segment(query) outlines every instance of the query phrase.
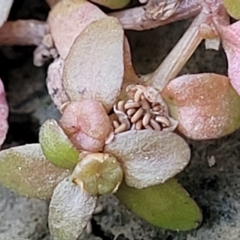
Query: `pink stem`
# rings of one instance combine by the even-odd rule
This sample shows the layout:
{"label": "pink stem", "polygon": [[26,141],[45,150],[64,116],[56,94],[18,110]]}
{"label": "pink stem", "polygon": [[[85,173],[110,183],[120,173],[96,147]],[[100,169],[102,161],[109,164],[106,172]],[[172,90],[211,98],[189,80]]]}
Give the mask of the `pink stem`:
{"label": "pink stem", "polygon": [[124,29],[141,30],[151,29],[177,21],[189,18],[195,16],[200,12],[202,8],[201,4],[201,0],[183,0],[180,4],[175,13],[169,18],[165,20],[157,19],[155,20],[146,18],[145,13],[144,6],[134,8],[116,12],[109,14],[111,16],[117,17],[121,23]]}
{"label": "pink stem", "polygon": [[0,45],[39,45],[41,42],[44,36],[48,31],[48,26],[46,22],[39,21],[35,20],[18,20],[12,22],[10,21],[5,23],[0,29]]}

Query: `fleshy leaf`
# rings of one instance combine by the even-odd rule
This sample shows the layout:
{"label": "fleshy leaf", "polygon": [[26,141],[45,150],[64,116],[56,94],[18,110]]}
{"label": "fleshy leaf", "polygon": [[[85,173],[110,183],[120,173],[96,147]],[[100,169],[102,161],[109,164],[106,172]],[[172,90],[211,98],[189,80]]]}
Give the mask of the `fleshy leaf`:
{"label": "fleshy leaf", "polygon": [[202,215],[196,203],[190,198],[188,194],[175,179],[171,179],[163,184],[161,184],[143,189],[137,189],[129,187],[125,184],[121,185],[116,195],[121,202],[130,210],[153,225],[165,229],[185,231],[190,230],[197,227],[201,223],[202,219]]}
{"label": "fleshy leaf", "polygon": [[109,144],[105,146],[104,152],[109,153],[116,157],[121,162],[125,177],[125,181],[129,186],[137,188],[143,188],[165,182],[167,180],[183,170],[183,169],[188,163],[190,159],[190,150],[186,142],[179,136],[171,132],[161,132],[147,129],[139,131],[135,130],[124,132],[116,135],[113,141]]}
{"label": "fleshy leaf", "polygon": [[79,152],[74,146],[62,129],[54,119],[50,119],[52,120],[48,120],[41,126],[39,134],[39,141],[42,148],[42,150],[47,159],[52,163],[57,166],[62,168],[71,169],[78,163],[79,159]]}
{"label": "fleshy leaf", "polygon": [[223,0],[223,4],[230,16],[236,19],[240,19],[240,2],[237,0]]}
{"label": "fleshy leaf", "polygon": [[30,144],[26,145],[15,147],[5,150],[0,151],[0,167],[1,171],[0,176],[0,183],[6,187],[18,192],[20,194],[29,197],[34,197],[42,199],[47,199],[51,198],[52,193],[54,189],[61,180],[70,174],[69,170],[65,170],[57,167],[47,161],[41,150],[40,144]]}
{"label": "fleshy leaf", "polygon": [[50,232],[53,240],[76,240],[83,230],[87,224],[91,217],[96,205],[96,197],[94,197],[82,190],[79,186],[72,183],[68,177],[58,184],[53,193],[49,208],[49,217],[48,217]]}
{"label": "fleshy leaf", "polygon": [[163,89],[162,94],[163,98],[168,104],[171,116],[179,121],[178,130],[186,136],[193,139],[207,139],[218,138],[231,133],[240,127],[240,97],[232,87],[227,77],[221,75],[209,73],[204,74],[188,75],[181,76],[173,80]]}
{"label": "fleshy leaf", "polygon": [[87,154],[82,154],[83,156],[82,160],[78,163],[74,170],[72,174],[72,181],[77,184],[83,187],[83,189],[92,195],[105,194],[116,192],[123,178],[123,172],[121,168],[120,164],[115,157],[105,153],[85,153]]}
{"label": "fleshy leaf", "polygon": [[112,9],[119,9],[124,7],[128,5],[129,4],[131,0],[91,0],[91,1],[106,7]]}
{"label": "fleshy leaf", "polygon": [[228,75],[231,83],[234,88],[238,93],[240,96],[240,21],[238,21],[229,26],[219,25],[221,24],[216,25],[219,32],[224,50],[226,52],[228,63]]}
{"label": "fleshy leaf", "polygon": [[61,1],[54,6],[49,15],[48,21],[51,33],[56,47],[61,57],[65,59],[73,43],[76,38],[83,30],[88,24],[101,18],[106,16],[98,7],[85,0],[69,0],[67,1]]}
{"label": "fleshy leaf", "polygon": [[9,111],[8,106],[6,100],[4,87],[2,82],[0,78],[0,146],[2,145],[6,137],[6,136],[8,129],[8,124],[7,120]]}
{"label": "fleshy leaf", "polygon": [[61,106],[65,103],[69,101],[69,100],[64,89],[63,90],[62,81],[62,75],[64,62],[62,58],[60,57],[56,59],[49,65],[48,69],[46,82],[49,94],[51,97],[54,103],[57,107],[59,109],[61,109]]}
{"label": "fleshy leaf", "polygon": [[107,139],[108,139],[111,133],[112,129],[111,123],[109,118],[106,112],[101,103],[91,100],[83,100],[79,102],[75,101],[68,104],[63,108],[63,114],[61,119],[60,124],[66,134],[78,150],[83,150],[91,152],[96,152],[101,151]]}
{"label": "fleshy leaf", "polygon": [[123,30],[118,20],[112,17],[105,17],[88,25],[83,32],[79,35],[71,48],[68,56],[65,61],[63,75],[63,85],[71,101],[78,101],[84,99],[89,99],[96,100],[102,103],[107,111],[108,111],[112,108],[121,89],[124,72],[123,46],[124,34]]}
{"label": "fleshy leaf", "polygon": [[11,8],[11,7],[13,3],[13,0],[0,0],[0,28],[7,19]]}

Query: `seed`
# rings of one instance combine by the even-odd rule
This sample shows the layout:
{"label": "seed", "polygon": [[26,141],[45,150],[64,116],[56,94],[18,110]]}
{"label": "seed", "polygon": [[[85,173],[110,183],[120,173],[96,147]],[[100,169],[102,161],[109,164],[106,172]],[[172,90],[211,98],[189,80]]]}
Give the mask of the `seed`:
{"label": "seed", "polygon": [[147,100],[145,99],[144,98],[141,102],[142,108],[146,110],[149,110],[151,107]]}
{"label": "seed", "polygon": [[135,102],[139,102],[141,98],[141,94],[144,92],[142,90],[138,89],[134,95],[134,100]]}
{"label": "seed", "polygon": [[114,130],[114,132],[115,134],[120,133],[128,129],[127,128],[127,127],[125,123],[122,123],[119,127]]}
{"label": "seed", "polygon": [[142,120],[143,125],[146,126],[148,125],[151,118],[151,113],[149,112],[147,112],[144,116]]}
{"label": "seed", "polygon": [[159,131],[161,130],[161,127],[158,122],[156,122],[153,118],[152,120],[151,118],[150,123],[154,130]]}
{"label": "seed", "polygon": [[123,112],[124,112],[124,100],[122,100],[118,102],[117,105],[117,109]]}
{"label": "seed", "polygon": [[147,129],[154,129],[149,125],[148,125],[144,127]]}
{"label": "seed", "polygon": [[159,122],[165,127],[169,127],[170,126],[170,122],[166,117],[160,116],[156,116],[155,120],[158,122]]}
{"label": "seed", "polygon": [[136,130],[140,130],[142,127],[142,120],[141,119],[137,121],[136,124]]}
{"label": "seed", "polygon": [[119,127],[121,125],[117,122],[119,121],[114,120],[113,123],[113,125],[115,129]]}
{"label": "seed", "polygon": [[144,110],[141,108],[140,107],[132,117],[131,120],[132,124],[133,123],[137,122],[142,116],[144,114]]}
{"label": "seed", "polygon": [[132,108],[136,108],[140,107],[140,103],[136,102],[127,102],[124,106],[126,110]]}
{"label": "seed", "polygon": [[128,109],[126,113],[127,113],[128,117],[129,116],[133,115],[136,111],[136,109],[134,108],[130,108],[132,109]]}
{"label": "seed", "polygon": [[155,111],[157,112],[161,110],[161,106],[159,105],[157,105],[152,108],[154,112]]}

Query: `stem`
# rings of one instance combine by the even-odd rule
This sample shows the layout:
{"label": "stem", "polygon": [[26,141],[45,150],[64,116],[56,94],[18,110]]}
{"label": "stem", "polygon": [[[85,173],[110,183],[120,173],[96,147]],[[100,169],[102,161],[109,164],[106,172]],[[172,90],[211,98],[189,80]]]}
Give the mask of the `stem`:
{"label": "stem", "polygon": [[145,11],[144,6],[134,8],[116,12],[108,14],[111,16],[117,17],[118,19],[121,23],[124,29],[141,30],[145,30],[154,28],[168,24],[177,21],[190,18],[191,17],[195,16],[200,12],[202,8],[201,4],[201,0],[182,0],[179,6],[176,10],[176,11],[172,16],[165,20],[161,20],[161,16],[155,20],[153,19],[147,19],[145,15]]}
{"label": "stem", "polygon": [[43,38],[48,31],[48,26],[46,22],[39,21],[35,20],[18,20],[12,22],[10,21],[5,23],[0,29],[0,45],[39,45],[41,42]]}
{"label": "stem", "polygon": [[176,77],[182,68],[194,52],[202,40],[203,39],[200,32],[201,25],[206,22],[207,18],[207,13],[201,12],[192,23],[179,41],[157,69],[155,72],[146,76],[150,81],[153,87],[154,87],[160,91],[167,85],[169,81]]}

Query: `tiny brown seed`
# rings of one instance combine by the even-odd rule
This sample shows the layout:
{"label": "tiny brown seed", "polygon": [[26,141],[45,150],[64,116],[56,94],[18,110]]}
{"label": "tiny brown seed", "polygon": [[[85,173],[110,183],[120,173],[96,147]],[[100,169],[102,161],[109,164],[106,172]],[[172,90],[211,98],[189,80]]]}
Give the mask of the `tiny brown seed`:
{"label": "tiny brown seed", "polygon": [[122,100],[118,102],[117,105],[117,109],[123,112],[124,112],[124,100]]}
{"label": "tiny brown seed", "polygon": [[142,129],[142,120],[141,119],[137,121],[136,124],[136,130],[138,130]]}
{"label": "tiny brown seed", "polygon": [[131,120],[132,124],[133,123],[137,122],[142,116],[144,114],[144,110],[141,108],[140,107],[132,117]]}
{"label": "tiny brown seed", "polygon": [[152,110],[157,112],[161,110],[161,106],[159,105],[157,105],[153,107]]}
{"label": "tiny brown seed", "polygon": [[166,117],[160,116],[156,116],[155,119],[156,121],[167,127],[171,126],[170,125],[170,122]]}
{"label": "tiny brown seed", "polygon": [[132,108],[136,108],[140,107],[140,103],[136,102],[127,102],[124,106],[126,110]]}
{"label": "tiny brown seed", "polygon": [[150,120],[150,125],[152,126],[154,130],[159,131],[161,130],[161,127],[158,122],[157,122],[153,119]]}
{"label": "tiny brown seed", "polygon": [[146,110],[149,110],[151,107],[147,100],[145,99],[144,98],[141,102],[142,108]]}
{"label": "tiny brown seed", "polygon": [[144,116],[142,120],[143,125],[146,126],[148,125],[151,118],[151,113],[149,112],[147,112]]}
{"label": "tiny brown seed", "polygon": [[141,96],[143,92],[141,89],[138,89],[134,95],[134,100],[135,102],[139,102],[141,98]]}
{"label": "tiny brown seed", "polygon": [[127,113],[128,117],[129,116],[133,115],[136,111],[136,109],[134,108],[130,108],[132,109],[128,109],[126,113]]}
{"label": "tiny brown seed", "polygon": [[122,123],[119,127],[114,130],[114,132],[115,134],[120,133],[128,129],[127,128],[127,127],[125,123]]}

